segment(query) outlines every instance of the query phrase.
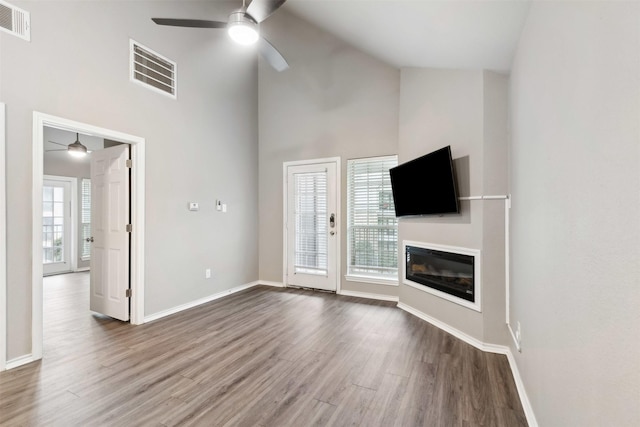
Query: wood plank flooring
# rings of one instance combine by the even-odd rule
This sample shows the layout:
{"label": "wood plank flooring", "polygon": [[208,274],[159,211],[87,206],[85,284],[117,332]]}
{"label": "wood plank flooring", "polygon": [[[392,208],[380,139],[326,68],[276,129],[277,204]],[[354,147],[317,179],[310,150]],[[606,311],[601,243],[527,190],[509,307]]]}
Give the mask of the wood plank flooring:
{"label": "wood plank flooring", "polygon": [[49,277],[45,281],[45,357],[42,361],[0,373],[0,426],[409,426],[527,426],[506,357],[480,351],[398,308],[392,303],[299,290],[256,287],[148,324],[134,326],[88,312],[88,273]]}

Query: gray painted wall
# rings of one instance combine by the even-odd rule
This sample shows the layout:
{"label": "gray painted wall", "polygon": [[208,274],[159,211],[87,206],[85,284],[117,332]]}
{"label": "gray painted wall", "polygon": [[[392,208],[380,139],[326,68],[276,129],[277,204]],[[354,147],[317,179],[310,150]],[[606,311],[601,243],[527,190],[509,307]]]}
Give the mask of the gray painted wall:
{"label": "gray painted wall", "polygon": [[[482,203],[483,213],[482,259],[483,299],[483,341],[487,343],[507,345],[509,337],[506,325],[505,256],[505,201],[495,200],[471,203]],[[483,95],[483,194],[488,195],[504,195],[508,193],[508,100],[509,76],[485,70],[483,74]]]}
{"label": "gray painted wall", "polygon": [[522,353],[513,353],[540,426],[637,426],[640,422],[640,309],[640,43],[640,2],[533,2],[519,45],[511,76],[511,110],[512,132],[510,185],[513,196],[512,215],[512,241],[511,320],[522,324]]}
{"label": "gray painted wall", "polygon": [[[151,16],[201,17],[224,19],[235,3],[214,2],[12,2],[31,12],[32,42],[28,42],[0,33],[1,100],[7,104],[8,288],[8,360],[31,352],[31,170],[32,114],[34,110],[139,136],[146,138],[146,274],[145,315],[151,314],[208,296],[258,279],[257,222],[258,137],[257,114],[257,63],[255,51],[230,44],[224,33],[155,26],[150,20]],[[129,37],[176,61],[179,73],[177,101],[155,93],[128,81]],[[216,198],[228,204],[228,214],[215,211]],[[188,212],[188,201],[200,202],[200,212]],[[213,279],[204,279],[205,268],[212,268]]]}
{"label": "gray painted wall", "polygon": [[360,52],[307,22],[281,11],[267,20],[261,29],[286,57],[292,68],[278,74],[261,61],[259,68],[260,162],[260,279],[278,282],[283,281],[283,218],[283,162],[341,156],[342,176],[341,227],[342,289],[364,292],[397,295],[397,287],[344,281],[346,270],[346,159],[396,154],[397,146],[399,71]]}
{"label": "gray painted wall", "polygon": [[[507,138],[507,77],[490,72],[467,70],[402,69],[401,80],[399,137],[399,162],[403,163],[450,144],[458,181],[460,196],[471,196],[505,194],[507,178],[506,167],[498,163],[506,160]],[[506,344],[504,280],[504,201],[461,201],[461,214],[400,219],[399,232],[400,243],[407,240],[482,250],[482,314],[470,309],[406,285],[400,286],[400,301],[481,341],[496,344]]]}
{"label": "gray painted wall", "polygon": [[[259,67],[260,163],[260,279],[282,282],[282,163],[288,161],[338,156],[342,157],[342,229],[346,230],[346,159],[398,153],[401,163],[451,143],[459,164],[462,195],[497,194],[506,194],[507,173],[505,164],[507,156],[507,77],[489,72],[475,71],[405,69],[399,71],[365,55],[306,22],[285,13],[280,13],[271,18],[263,28],[268,37],[290,61],[292,68],[284,73],[277,74],[261,62]],[[463,202],[462,215],[401,220],[400,239],[483,249],[483,313],[479,313],[406,286],[397,287],[341,281],[341,289],[397,296],[399,289],[402,301],[478,339],[496,344],[506,344],[504,277],[504,203],[497,202]],[[342,277],[346,272],[346,235],[341,239]]]}

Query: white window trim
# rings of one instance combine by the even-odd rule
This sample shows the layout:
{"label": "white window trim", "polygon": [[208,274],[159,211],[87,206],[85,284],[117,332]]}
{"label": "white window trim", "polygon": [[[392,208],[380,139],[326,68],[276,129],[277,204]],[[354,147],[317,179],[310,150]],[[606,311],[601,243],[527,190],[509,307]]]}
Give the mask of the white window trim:
{"label": "white window trim", "polygon": [[345,280],[351,282],[368,283],[381,285],[392,286],[399,286],[399,282],[397,278],[393,279],[389,278],[384,278],[377,276],[355,275],[345,275]]}
{"label": "white window trim", "polygon": [[[399,279],[400,267],[397,267],[395,279],[377,275],[355,274],[349,274],[351,253],[349,241],[349,224],[350,226],[348,199],[347,201],[347,218],[346,225],[347,231],[346,235],[347,245],[347,254],[346,265],[347,273],[344,277],[346,281],[372,284],[388,286],[399,286]],[[377,160],[382,162],[390,160],[394,160],[398,161],[398,155],[394,155],[376,156],[347,159],[347,200],[349,197],[349,161],[366,160]],[[399,239],[397,243],[399,247]]]}

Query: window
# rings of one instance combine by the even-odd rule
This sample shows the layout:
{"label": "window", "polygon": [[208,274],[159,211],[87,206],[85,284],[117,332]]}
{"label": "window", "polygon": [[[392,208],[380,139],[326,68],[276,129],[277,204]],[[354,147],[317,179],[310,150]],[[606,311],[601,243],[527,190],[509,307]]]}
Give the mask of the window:
{"label": "window", "polygon": [[295,257],[294,264],[296,273],[314,274],[326,276],[328,272],[327,245],[327,172],[310,172],[294,174],[295,222]]}
{"label": "window", "polygon": [[81,184],[81,222],[80,226],[81,238],[81,251],[80,255],[81,259],[85,261],[90,259],[91,251],[91,244],[87,239],[91,237],[91,179],[82,179]]}
{"label": "window", "polygon": [[396,282],[398,270],[398,223],[395,215],[389,170],[397,165],[397,156],[382,157],[348,160],[347,165],[347,209],[348,213],[347,224],[348,245],[347,276],[364,276],[370,278]]}
{"label": "window", "polygon": [[65,200],[64,187],[55,184],[47,185],[43,185],[43,263],[45,264],[65,262],[64,252],[65,204]]}

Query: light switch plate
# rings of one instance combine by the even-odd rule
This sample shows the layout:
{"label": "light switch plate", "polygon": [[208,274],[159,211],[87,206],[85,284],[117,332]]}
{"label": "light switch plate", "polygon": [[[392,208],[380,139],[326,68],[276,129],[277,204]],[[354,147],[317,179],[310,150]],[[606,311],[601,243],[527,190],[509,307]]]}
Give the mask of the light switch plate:
{"label": "light switch plate", "polygon": [[198,211],[199,209],[199,204],[196,202],[190,202],[189,205],[189,210],[192,211]]}

